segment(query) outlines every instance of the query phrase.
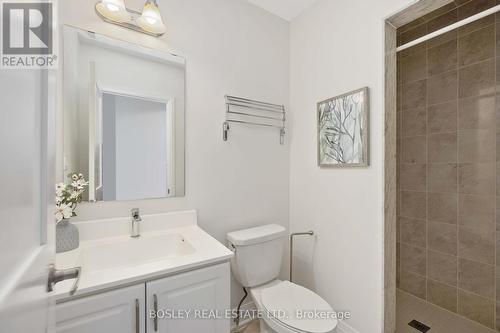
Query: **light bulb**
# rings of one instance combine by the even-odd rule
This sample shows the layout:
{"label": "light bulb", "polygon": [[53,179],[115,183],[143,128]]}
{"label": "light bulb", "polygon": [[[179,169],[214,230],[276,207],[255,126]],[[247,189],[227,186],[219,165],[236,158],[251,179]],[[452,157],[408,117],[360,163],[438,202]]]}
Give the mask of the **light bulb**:
{"label": "light bulb", "polygon": [[126,8],[123,0],[102,0],[96,4],[96,9],[99,14],[104,17],[113,21],[118,22],[128,22],[132,19]]}
{"label": "light bulb", "polygon": [[149,32],[157,34],[162,34],[166,32],[166,28],[164,24],[162,19],[161,14],[157,5],[156,0],[147,0],[144,6],[142,14],[137,20],[137,24],[143,29]]}

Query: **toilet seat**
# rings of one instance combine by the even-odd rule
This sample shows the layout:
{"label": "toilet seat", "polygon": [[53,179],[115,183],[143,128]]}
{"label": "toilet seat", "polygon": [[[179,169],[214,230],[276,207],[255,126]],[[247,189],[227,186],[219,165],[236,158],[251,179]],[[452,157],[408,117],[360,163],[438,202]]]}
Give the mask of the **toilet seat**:
{"label": "toilet seat", "polygon": [[[308,289],[286,281],[279,282],[260,287],[260,302],[263,310],[266,314],[268,318],[277,324],[284,327],[292,332],[303,333],[328,333],[333,331],[338,323],[335,317],[335,313],[329,304],[318,295]],[[311,317],[297,317],[297,310],[302,310],[303,313],[313,316]]]}

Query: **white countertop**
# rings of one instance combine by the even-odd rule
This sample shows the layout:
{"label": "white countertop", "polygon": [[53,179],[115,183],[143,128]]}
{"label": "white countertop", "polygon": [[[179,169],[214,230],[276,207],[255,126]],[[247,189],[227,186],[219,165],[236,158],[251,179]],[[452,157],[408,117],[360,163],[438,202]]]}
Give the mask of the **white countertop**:
{"label": "white countertop", "polygon": [[81,296],[136,283],[140,283],[149,280],[197,268],[230,260],[233,254],[230,250],[197,226],[197,217],[195,211],[173,213],[142,216],[141,229],[141,236],[138,240],[130,238],[130,218],[123,218],[75,223],[80,230],[80,247],[76,250],[56,255],[56,268],[61,269],[77,267],[81,267],[82,271],[77,291],[74,295],[70,296],[69,292],[75,280],[64,281],[56,285],[54,295],[58,302]]}

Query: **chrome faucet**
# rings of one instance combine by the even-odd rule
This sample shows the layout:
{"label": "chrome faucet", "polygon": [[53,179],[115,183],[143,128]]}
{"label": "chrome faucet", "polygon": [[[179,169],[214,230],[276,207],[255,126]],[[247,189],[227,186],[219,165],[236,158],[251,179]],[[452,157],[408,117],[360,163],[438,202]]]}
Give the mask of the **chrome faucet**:
{"label": "chrome faucet", "polygon": [[142,220],[141,216],[140,218],[140,213],[138,208],[135,208],[131,210],[132,220],[132,226],[131,237],[134,238],[139,238],[140,236],[140,223]]}

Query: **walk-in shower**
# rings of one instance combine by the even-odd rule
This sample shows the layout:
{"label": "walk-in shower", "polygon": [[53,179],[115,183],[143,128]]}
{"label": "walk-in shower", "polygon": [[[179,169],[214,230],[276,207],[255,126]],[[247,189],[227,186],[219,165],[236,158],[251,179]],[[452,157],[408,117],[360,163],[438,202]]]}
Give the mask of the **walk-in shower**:
{"label": "walk-in shower", "polygon": [[500,115],[497,95],[500,76],[500,8],[495,0],[463,0],[452,2],[397,29],[398,54],[397,58],[397,309],[398,332],[419,332],[407,324],[414,320],[430,328],[432,332],[489,332],[493,329],[500,331],[500,277],[500,260],[497,256],[499,237],[497,233],[497,210],[500,206],[500,147],[497,143],[500,138]]}

